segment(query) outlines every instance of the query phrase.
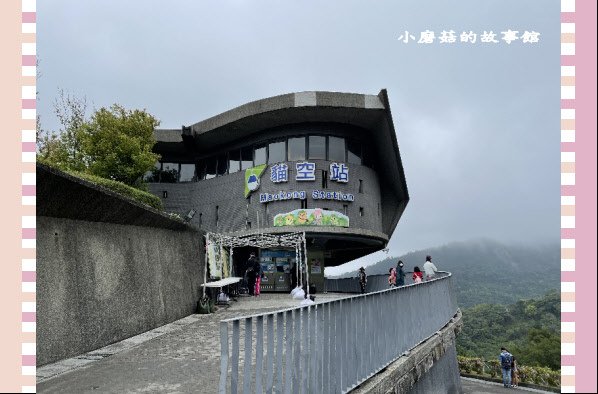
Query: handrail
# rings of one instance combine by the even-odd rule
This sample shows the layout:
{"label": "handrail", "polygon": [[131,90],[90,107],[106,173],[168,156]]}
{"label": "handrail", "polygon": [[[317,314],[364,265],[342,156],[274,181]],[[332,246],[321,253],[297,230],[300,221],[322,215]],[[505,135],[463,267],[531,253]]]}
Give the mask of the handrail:
{"label": "handrail", "polygon": [[[444,272],[436,278],[420,283],[385,289],[308,306],[301,306],[220,321],[221,345],[221,372],[219,389],[220,393],[231,392],[303,392],[334,393],[349,391],[388,365],[414,346],[434,334],[452,318],[457,310],[457,306],[450,273]],[[244,363],[241,373],[240,362],[242,358]]]}

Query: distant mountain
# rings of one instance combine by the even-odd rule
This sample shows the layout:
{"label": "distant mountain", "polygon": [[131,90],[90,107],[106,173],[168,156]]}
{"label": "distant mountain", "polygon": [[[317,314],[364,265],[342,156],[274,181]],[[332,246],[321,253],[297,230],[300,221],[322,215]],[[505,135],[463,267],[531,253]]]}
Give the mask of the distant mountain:
{"label": "distant mountain", "polygon": [[[400,257],[390,257],[367,267],[366,271],[368,275],[387,274],[390,267],[395,265],[400,258],[405,264],[405,268],[411,272],[415,266],[423,267],[426,255],[432,255],[434,263],[439,270],[452,272],[459,306],[463,308],[483,303],[494,304],[512,304],[520,300],[543,296],[548,290],[560,288],[560,243],[528,245],[509,245],[486,239],[465,242],[456,242],[441,246],[408,253]],[[355,277],[358,273],[353,270],[338,277]]]}

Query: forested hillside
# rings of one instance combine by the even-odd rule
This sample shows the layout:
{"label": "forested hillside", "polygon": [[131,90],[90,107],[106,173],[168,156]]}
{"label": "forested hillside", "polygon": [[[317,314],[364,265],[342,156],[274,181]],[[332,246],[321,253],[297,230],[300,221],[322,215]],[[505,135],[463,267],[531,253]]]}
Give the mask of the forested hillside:
{"label": "forested hillside", "polygon": [[[403,261],[407,270],[412,271],[414,266],[422,267],[426,255],[430,254],[439,270],[452,272],[458,303],[461,309],[482,303],[495,304],[511,304],[523,299],[541,296],[551,289],[558,289],[560,285],[560,243],[529,245],[507,245],[489,240],[477,240],[465,242],[457,242],[438,247],[412,252],[399,257],[390,257],[366,268],[368,275],[379,274],[387,274],[389,267],[394,266],[399,258]],[[342,277],[357,276],[357,271],[342,275]]]}
{"label": "forested hillside", "polygon": [[531,366],[542,366],[557,370],[560,368],[560,295],[559,291],[553,291],[538,299],[522,301],[509,305],[501,305],[481,304],[463,310],[463,330],[457,338],[457,351],[459,355],[471,357],[480,357],[490,360],[497,359],[502,345],[514,354],[521,364]]}

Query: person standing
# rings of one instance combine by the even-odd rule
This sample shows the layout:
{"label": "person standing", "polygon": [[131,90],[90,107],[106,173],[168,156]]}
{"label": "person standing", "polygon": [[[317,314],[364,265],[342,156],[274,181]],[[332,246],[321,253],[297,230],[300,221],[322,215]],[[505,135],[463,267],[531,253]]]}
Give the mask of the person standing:
{"label": "person standing", "polygon": [[393,267],[392,266],[389,270],[389,277],[388,279],[389,285],[391,288],[396,286],[396,280],[397,278],[396,273],[396,269]]}
{"label": "person standing", "polygon": [[512,387],[518,387],[519,380],[518,373],[518,364],[516,360],[515,356],[512,356],[511,369],[511,381]]}
{"label": "person standing", "polygon": [[429,280],[433,279],[436,274],[437,270],[438,271],[436,266],[432,263],[432,257],[429,255],[426,256],[426,261],[423,266],[423,267],[425,274],[425,280]]}
{"label": "person standing", "polygon": [[405,284],[405,276],[406,276],[405,272],[403,268],[404,265],[402,261],[400,260],[399,259],[397,266],[397,286],[404,286]]}
{"label": "person standing", "polygon": [[364,267],[360,267],[359,272],[359,283],[362,295],[363,294],[364,294],[366,289],[367,281],[367,275],[366,275]]}
{"label": "person standing", "polygon": [[255,287],[257,275],[255,268],[256,263],[259,264],[256,257],[254,252],[251,252],[248,260],[246,265],[247,269],[246,273],[249,295],[253,296],[255,293]]}
{"label": "person standing", "polygon": [[511,385],[511,371],[512,355],[508,352],[506,348],[501,347],[501,352],[499,356],[499,360],[501,367],[503,383],[504,387],[509,388]]}
{"label": "person standing", "polygon": [[254,294],[255,296],[259,296],[261,292],[261,281],[263,274],[263,270],[261,265],[257,258],[255,258],[255,260],[253,264],[253,268],[255,273],[256,278],[255,281],[255,287]]}
{"label": "person standing", "polygon": [[415,265],[414,270],[412,277],[414,283],[421,283],[423,279],[423,274],[418,266],[416,266]]}

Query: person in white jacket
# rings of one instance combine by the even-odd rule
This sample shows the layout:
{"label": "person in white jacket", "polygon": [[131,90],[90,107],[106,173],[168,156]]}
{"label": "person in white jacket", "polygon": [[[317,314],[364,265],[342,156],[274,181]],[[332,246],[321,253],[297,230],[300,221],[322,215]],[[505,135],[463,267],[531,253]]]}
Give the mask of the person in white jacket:
{"label": "person in white jacket", "polygon": [[436,266],[432,263],[432,257],[429,255],[426,256],[426,261],[423,266],[423,268],[425,275],[426,280],[431,280],[435,276],[437,271],[438,271]]}

